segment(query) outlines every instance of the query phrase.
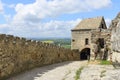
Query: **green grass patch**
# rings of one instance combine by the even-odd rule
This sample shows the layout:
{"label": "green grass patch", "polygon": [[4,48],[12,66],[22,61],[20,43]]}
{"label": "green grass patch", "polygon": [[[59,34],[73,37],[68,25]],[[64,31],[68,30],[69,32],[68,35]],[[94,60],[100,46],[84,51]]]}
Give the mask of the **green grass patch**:
{"label": "green grass patch", "polygon": [[62,47],[69,49],[71,49],[71,45],[62,45]]}
{"label": "green grass patch", "polygon": [[51,40],[47,40],[45,41],[41,41],[44,43],[48,43],[53,44],[55,42]]}
{"label": "green grass patch", "polygon": [[111,65],[111,62],[110,61],[102,60],[100,62],[101,65]]}
{"label": "green grass patch", "polygon": [[76,80],[80,79],[80,75],[82,70],[83,70],[84,67],[79,68],[76,72],[76,74],[74,78],[76,79],[74,80]]}

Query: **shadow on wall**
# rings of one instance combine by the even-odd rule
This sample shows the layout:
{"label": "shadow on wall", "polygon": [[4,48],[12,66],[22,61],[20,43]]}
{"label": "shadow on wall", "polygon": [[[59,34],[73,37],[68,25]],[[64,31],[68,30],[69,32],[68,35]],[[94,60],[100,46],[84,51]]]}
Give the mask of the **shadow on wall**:
{"label": "shadow on wall", "polygon": [[81,50],[80,55],[80,60],[90,60],[90,48],[85,48]]}

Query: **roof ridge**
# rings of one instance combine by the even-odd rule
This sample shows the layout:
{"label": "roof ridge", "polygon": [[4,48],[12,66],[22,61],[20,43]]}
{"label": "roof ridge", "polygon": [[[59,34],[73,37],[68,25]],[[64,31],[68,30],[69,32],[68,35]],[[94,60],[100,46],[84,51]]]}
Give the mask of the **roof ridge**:
{"label": "roof ridge", "polygon": [[80,22],[76,27],[71,30],[85,29],[95,29],[99,28],[99,27],[101,23],[101,21],[105,18],[102,16],[96,16],[98,17],[88,18],[84,19],[81,21]]}
{"label": "roof ridge", "polygon": [[86,18],[82,20],[89,19],[93,19],[102,18],[104,16],[96,16],[98,17]]}

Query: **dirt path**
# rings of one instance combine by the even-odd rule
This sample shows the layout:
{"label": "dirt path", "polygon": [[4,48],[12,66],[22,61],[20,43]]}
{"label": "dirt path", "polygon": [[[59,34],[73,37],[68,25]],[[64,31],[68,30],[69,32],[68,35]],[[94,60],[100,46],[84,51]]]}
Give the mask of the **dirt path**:
{"label": "dirt path", "polygon": [[67,61],[69,62],[65,62],[51,65],[43,67],[38,68],[28,71],[26,71],[26,72],[15,77],[13,77],[7,80],[75,80],[74,77],[77,70],[81,67],[86,65],[87,63],[87,61]]}

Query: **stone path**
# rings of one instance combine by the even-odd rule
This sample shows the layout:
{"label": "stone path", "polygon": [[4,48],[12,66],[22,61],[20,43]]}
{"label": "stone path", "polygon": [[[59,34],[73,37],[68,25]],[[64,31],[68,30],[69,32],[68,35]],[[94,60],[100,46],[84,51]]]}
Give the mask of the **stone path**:
{"label": "stone path", "polygon": [[17,76],[13,77],[7,80],[75,80],[76,71],[80,70],[79,69],[79,68],[84,67],[81,72],[80,75],[80,79],[77,80],[120,80],[120,69],[116,69],[111,65],[99,65],[95,62],[96,63],[91,63],[90,61],[89,65],[87,61],[68,61],[66,62],[60,63],[47,66],[38,68],[28,71],[27,71],[24,73]]}
{"label": "stone path", "polygon": [[34,69],[26,72],[15,77],[13,77],[7,80],[75,80],[74,77],[75,75],[77,70],[81,67],[86,65],[87,63],[87,61],[67,61],[69,62],[65,62],[51,65],[47,66]]}
{"label": "stone path", "polygon": [[120,69],[116,69],[111,65],[97,65],[91,64],[93,65],[89,64],[88,66],[84,67],[84,68],[81,73],[80,78],[80,80],[120,80]]}

